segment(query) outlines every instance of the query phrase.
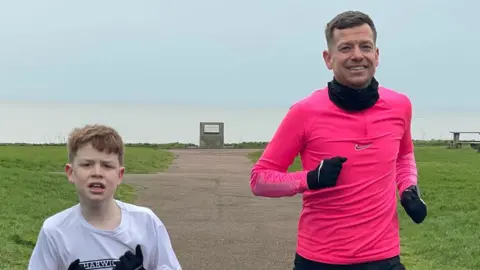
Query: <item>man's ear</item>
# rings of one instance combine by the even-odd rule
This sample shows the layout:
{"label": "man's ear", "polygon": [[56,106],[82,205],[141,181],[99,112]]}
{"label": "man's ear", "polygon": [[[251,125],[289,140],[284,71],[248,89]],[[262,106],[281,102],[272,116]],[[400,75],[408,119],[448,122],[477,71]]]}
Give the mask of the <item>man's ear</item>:
{"label": "man's ear", "polygon": [[323,51],[323,57],[326,65],[329,70],[332,70],[333,68],[332,58],[330,53],[328,50],[328,49]]}

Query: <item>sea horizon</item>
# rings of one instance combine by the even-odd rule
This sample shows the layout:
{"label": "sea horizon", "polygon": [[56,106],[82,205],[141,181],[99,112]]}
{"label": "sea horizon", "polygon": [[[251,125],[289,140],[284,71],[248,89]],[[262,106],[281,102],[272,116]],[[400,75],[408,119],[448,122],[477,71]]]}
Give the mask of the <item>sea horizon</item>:
{"label": "sea horizon", "polygon": [[[288,106],[269,107],[217,105],[192,105],[188,104],[180,105],[153,104],[104,103],[9,101],[0,101],[0,128],[0,143],[64,143],[72,128],[89,124],[105,124],[116,128],[122,135],[126,143],[190,143],[198,145],[200,122],[223,122],[225,126],[225,143],[256,142],[265,142],[270,140],[288,109]],[[480,132],[480,111],[462,111],[422,110],[414,107],[412,123],[412,138],[418,140],[448,140],[452,139],[451,131],[463,131]],[[465,135],[461,134],[461,139],[474,140],[480,140],[480,134]]]}

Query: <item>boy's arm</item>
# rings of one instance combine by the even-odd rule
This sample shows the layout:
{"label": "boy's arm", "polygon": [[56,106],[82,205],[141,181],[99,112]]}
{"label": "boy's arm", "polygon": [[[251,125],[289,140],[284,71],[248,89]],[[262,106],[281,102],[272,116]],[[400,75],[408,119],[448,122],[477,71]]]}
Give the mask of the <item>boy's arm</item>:
{"label": "boy's arm", "polygon": [[32,253],[29,261],[28,270],[46,270],[44,269],[53,270],[66,270],[60,268],[58,264],[57,256],[58,252],[54,243],[51,237],[46,229],[42,226],[35,246]]}
{"label": "boy's arm", "polygon": [[407,105],[405,120],[405,131],[403,137],[401,141],[398,155],[397,159],[396,168],[397,172],[396,177],[397,188],[400,196],[401,196],[404,190],[411,186],[417,185],[417,180],[418,176],[416,162],[414,154],[414,145],[412,140],[411,131],[412,107],[410,100],[407,98]]}
{"label": "boy's arm", "polygon": [[293,196],[308,189],[306,180],[307,171],[291,172],[287,172],[289,167],[304,146],[305,138],[305,123],[309,119],[302,111],[302,104],[297,103],[291,107],[263,152],[260,158],[252,168],[250,182],[252,193],[257,196],[272,197],[278,197]]}
{"label": "boy's arm", "polygon": [[153,261],[154,268],[150,270],[163,270],[167,269],[176,270],[182,270],[181,266],[177,258],[172,246],[170,238],[165,226],[154,213],[154,237],[156,238],[151,240],[154,241]]}

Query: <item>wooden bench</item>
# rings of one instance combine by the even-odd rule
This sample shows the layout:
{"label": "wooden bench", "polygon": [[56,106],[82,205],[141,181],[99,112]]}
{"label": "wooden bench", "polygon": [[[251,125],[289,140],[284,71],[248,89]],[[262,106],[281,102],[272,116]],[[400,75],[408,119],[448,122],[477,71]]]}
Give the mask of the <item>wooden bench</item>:
{"label": "wooden bench", "polygon": [[457,131],[450,131],[451,134],[453,134],[453,140],[449,142],[448,148],[451,148],[456,149],[461,148],[465,144],[470,145],[470,147],[477,150],[477,152],[480,152],[480,141],[464,141],[460,140],[460,134],[476,134],[480,135],[480,132],[465,131],[461,132]]}

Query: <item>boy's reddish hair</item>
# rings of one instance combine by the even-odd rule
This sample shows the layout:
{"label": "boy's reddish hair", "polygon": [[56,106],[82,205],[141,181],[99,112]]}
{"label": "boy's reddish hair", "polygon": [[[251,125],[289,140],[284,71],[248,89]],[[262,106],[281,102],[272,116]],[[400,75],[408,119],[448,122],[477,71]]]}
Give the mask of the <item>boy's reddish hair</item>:
{"label": "boy's reddish hair", "polygon": [[78,149],[85,145],[90,143],[93,147],[99,151],[108,153],[109,154],[113,153],[118,155],[118,159],[121,166],[124,164],[124,144],[122,139],[118,132],[111,127],[104,125],[97,124],[93,125],[86,125],[80,128],[76,128],[70,133],[67,145],[69,162],[72,163],[77,153]]}

